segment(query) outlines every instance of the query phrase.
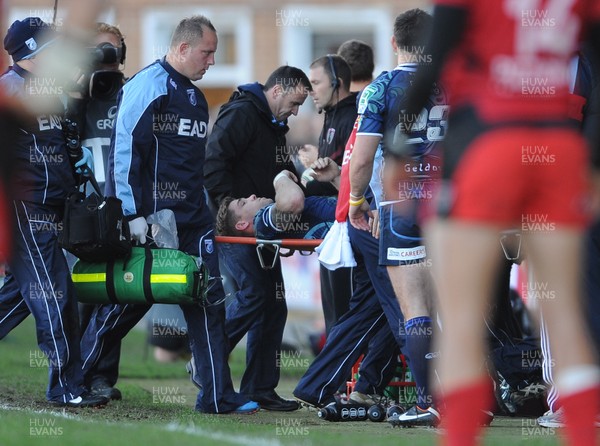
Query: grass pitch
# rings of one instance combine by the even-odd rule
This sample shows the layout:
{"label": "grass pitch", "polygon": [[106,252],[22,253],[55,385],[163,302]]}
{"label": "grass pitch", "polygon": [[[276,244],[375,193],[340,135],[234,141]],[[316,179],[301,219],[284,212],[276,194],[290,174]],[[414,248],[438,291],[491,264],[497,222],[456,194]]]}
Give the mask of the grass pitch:
{"label": "grass pitch", "polygon": [[[286,413],[262,411],[252,415],[204,415],[193,411],[197,391],[189,381],[183,362],[171,364],[159,364],[147,352],[145,333],[134,330],[125,339],[122,350],[121,375],[118,385],[123,394],[123,401],[114,401],[102,409],[56,409],[46,404],[47,367],[41,352],[37,349],[33,320],[31,316],[0,343],[0,446],[27,445],[95,446],[118,445],[135,446],[236,445],[267,446],[287,445],[346,446],[403,445],[418,446],[435,444],[440,432],[432,429],[393,429],[387,423],[359,422],[332,423],[318,419],[315,410],[304,408],[296,412]],[[554,429],[538,428],[534,419],[497,417],[485,434],[484,445],[558,445],[560,432]],[[303,372],[303,367],[284,367],[278,393],[289,398],[295,384]],[[231,358],[231,368],[236,383],[243,370],[244,352],[236,349]]]}

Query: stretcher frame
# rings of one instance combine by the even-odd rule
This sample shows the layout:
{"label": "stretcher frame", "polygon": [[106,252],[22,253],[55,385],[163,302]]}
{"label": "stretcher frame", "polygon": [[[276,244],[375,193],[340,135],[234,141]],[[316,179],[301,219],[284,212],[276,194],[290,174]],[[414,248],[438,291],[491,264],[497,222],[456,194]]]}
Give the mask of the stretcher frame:
{"label": "stretcher frame", "polygon": [[[230,236],[215,236],[216,243],[227,243],[236,244],[255,245],[259,261],[262,268],[268,270],[273,268],[280,257],[288,257],[297,252],[305,256],[312,254],[317,246],[322,242],[322,239],[289,239],[267,240],[252,237]],[[266,248],[274,254],[272,262],[268,264],[264,261],[263,253]]]}
{"label": "stretcher frame", "polygon": [[[353,366],[351,370],[351,375],[350,380],[346,381],[347,395],[349,395],[353,392],[358,379],[360,366],[365,355],[360,355],[356,362]],[[392,380],[388,384],[388,386],[393,387],[416,387],[416,382],[412,381],[406,381],[405,379],[401,379],[397,381]],[[398,360],[403,370],[409,369],[408,364],[404,355],[401,352],[398,356]]]}

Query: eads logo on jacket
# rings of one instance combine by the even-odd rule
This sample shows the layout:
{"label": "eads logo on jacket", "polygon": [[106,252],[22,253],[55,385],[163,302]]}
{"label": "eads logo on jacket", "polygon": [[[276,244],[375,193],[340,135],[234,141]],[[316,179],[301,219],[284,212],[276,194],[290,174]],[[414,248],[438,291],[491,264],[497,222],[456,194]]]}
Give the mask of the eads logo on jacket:
{"label": "eads logo on jacket", "polygon": [[180,118],[179,122],[178,131],[178,135],[185,136],[195,136],[200,138],[204,138],[207,133],[207,123],[203,121],[199,121],[185,118]]}

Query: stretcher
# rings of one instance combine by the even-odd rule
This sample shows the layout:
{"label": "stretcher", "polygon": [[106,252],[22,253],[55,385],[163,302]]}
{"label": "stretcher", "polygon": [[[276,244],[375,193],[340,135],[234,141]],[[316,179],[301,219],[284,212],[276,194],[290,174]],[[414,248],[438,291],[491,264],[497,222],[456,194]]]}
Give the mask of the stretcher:
{"label": "stretcher", "polygon": [[[275,265],[279,257],[288,257],[298,252],[302,255],[309,255],[313,253],[316,247],[320,245],[323,239],[291,239],[265,240],[252,237],[228,236],[216,236],[215,239],[217,243],[227,243],[238,244],[255,245],[260,264],[263,269],[272,269]],[[273,259],[270,264],[266,263],[263,254],[264,250],[268,250],[273,253]]]}
{"label": "stretcher", "polygon": [[[410,370],[405,356],[401,352],[398,356],[398,364],[395,376],[388,384],[386,391],[389,391],[389,388],[398,387],[400,392],[404,388],[404,400],[407,399],[408,394],[406,389],[411,388],[416,388],[416,383],[410,373],[409,375]],[[361,355],[353,366],[351,372],[351,377],[346,383],[347,395],[349,395],[353,392],[359,376],[359,371],[364,355]]]}

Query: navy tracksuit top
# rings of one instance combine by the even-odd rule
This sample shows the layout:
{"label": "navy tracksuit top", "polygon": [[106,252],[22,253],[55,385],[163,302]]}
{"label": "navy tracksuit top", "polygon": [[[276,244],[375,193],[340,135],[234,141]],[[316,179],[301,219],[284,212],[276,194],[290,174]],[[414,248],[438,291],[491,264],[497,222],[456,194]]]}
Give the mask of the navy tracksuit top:
{"label": "navy tracksuit top", "polygon": [[106,194],[121,198],[125,217],[131,219],[141,216],[145,217],[166,207],[174,212],[179,228],[194,227],[203,221],[202,216],[205,204],[203,170],[209,116],[207,102],[202,92],[163,59],[154,62],[131,78],[121,90],[117,114],[113,131],[107,171]]}
{"label": "navy tracksuit top", "polygon": [[[51,206],[63,206],[67,195],[75,188],[75,177],[70,163],[62,127],[63,113],[58,114],[41,114],[28,119],[18,131],[15,138],[14,157],[15,165],[11,167],[15,173],[12,190],[14,199]],[[0,87],[10,96],[27,96],[34,101],[37,94],[41,96],[55,94],[55,87],[47,80],[37,78],[27,71],[15,65],[0,77]],[[65,108],[58,102],[56,109],[60,110]]]}

